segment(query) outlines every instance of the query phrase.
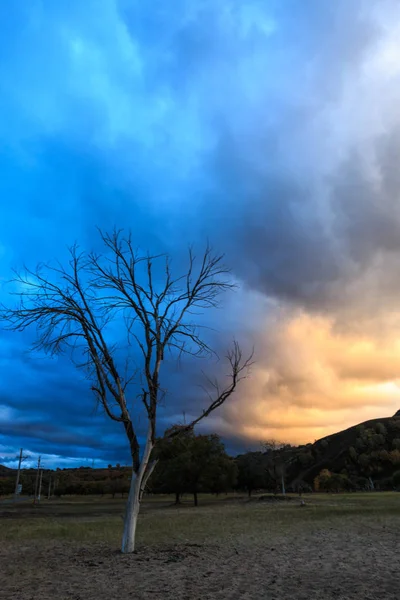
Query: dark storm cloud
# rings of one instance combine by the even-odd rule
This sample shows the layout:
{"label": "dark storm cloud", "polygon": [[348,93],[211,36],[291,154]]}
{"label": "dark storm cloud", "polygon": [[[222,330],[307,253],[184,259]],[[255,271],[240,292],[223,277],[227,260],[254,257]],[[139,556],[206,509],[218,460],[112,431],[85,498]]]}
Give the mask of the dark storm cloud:
{"label": "dark storm cloud", "polygon": [[338,277],[340,265],[324,221],[313,205],[309,187],[296,181],[288,174],[271,173],[259,174],[244,164],[240,153],[236,157],[232,151],[233,144],[228,141],[220,151],[223,164],[217,164],[217,171],[224,174],[221,186],[226,202],[216,205],[214,214],[216,222],[223,223],[227,232],[225,243],[229,250],[229,259],[239,277],[249,285],[258,289],[265,294],[295,302],[310,304],[319,303],[326,293],[326,284]]}
{"label": "dark storm cloud", "polygon": [[400,209],[399,205],[400,185],[400,177],[398,168],[400,156],[400,129],[398,124],[394,129],[376,140],[375,151],[375,160],[373,164],[369,164],[356,152],[352,153],[338,171],[333,181],[332,191],[333,201],[337,209],[337,228],[341,231],[347,246],[346,248],[349,258],[362,266],[367,265],[377,252],[398,252],[400,248]]}

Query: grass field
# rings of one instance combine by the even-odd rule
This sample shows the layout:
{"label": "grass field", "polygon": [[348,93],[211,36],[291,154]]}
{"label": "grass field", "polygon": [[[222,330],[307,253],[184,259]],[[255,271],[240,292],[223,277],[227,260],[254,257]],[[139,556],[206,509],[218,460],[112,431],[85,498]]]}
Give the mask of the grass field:
{"label": "grass field", "polygon": [[203,497],[197,509],[188,503],[178,508],[172,505],[172,498],[162,497],[145,500],[138,528],[138,553],[133,556],[121,556],[118,551],[121,535],[124,500],[71,498],[67,500],[43,500],[37,508],[30,502],[0,504],[0,571],[3,575],[0,597],[22,600],[55,598],[81,600],[120,598],[180,598],[297,599],[400,599],[400,493],[365,493],[344,495],[313,495],[305,497],[306,506],[301,508],[297,497],[281,503],[228,496],[217,499]]}

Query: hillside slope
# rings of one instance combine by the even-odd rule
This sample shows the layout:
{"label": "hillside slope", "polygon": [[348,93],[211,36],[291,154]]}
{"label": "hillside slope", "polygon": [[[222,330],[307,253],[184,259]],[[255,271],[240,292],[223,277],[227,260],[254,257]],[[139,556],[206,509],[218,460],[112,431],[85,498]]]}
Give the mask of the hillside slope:
{"label": "hillside slope", "polygon": [[288,457],[286,463],[287,479],[293,487],[303,481],[311,485],[323,468],[336,473],[344,473],[352,479],[364,477],[379,481],[392,476],[393,472],[400,469],[400,410],[392,417],[371,420],[349,428],[321,439],[311,444],[294,448]]}

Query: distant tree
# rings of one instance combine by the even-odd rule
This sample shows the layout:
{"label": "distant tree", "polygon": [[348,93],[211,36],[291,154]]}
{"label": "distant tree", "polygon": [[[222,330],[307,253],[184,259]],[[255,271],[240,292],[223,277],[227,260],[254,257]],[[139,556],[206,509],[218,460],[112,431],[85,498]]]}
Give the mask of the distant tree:
{"label": "distant tree", "polygon": [[376,433],[383,435],[385,437],[387,433],[386,428],[384,424],[380,422],[379,422],[375,424],[375,429]]}
{"label": "distant tree", "polygon": [[328,481],[331,477],[332,476],[331,472],[327,469],[322,469],[318,476],[314,479],[314,489],[316,492],[321,491],[326,491],[326,489],[329,485]]}
{"label": "distant tree", "polygon": [[214,494],[218,495],[222,493],[226,493],[234,488],[237,482],[237,466],[234,460],[230,457],[226,455],[221,455],[213,461],[213,462],[210,466],[206,483],[207,490]]}
{"label": "distant tree", "polygon": [[357,456],[358,458],[357,452],[353,446],[350,446],[349,449],[349,455],[352,460],[352,461],[357,462]]}
{"label": "distant tree", "polygon": [[[1,307],[0,317],[9,329],[22,331],[31,326],[36,326],[37,340],[35,347],[51,354],[69,352],[77,367],[86,369],[98,404],[111,419],[123,427],[129,444],[132,463],[131,485],[126,509],[122,542],[122,552],[134,552],[136,526],[143,490],[156,464],[152,457],[155,442],[158,410],[160,401],[164,396],[160,381],[160,373],[165,354],[168,350],[176,357],[185,353],[196,357],[210,354],[211,350],[200,335],[198,326],[193,320],[193,312],[216,307],[220,293],[232,289],[227,270],[222,263],[222,256],[214,255],[208,246],[198,262],[190,249],[188,266],[185,274],[172,276],[170,259],[165,256],[140,255],[135,251],[131,237],[124,237],[118,230],[110,234],[100,234],[105,250],[103,254],[79,252],[76,246],[71,249],[69,265],[39,266],[33,271],[27,270],[16,279],[20,304],[14,308]],[[229,380],[225,387],[213,381],[207,408],[187,426],[188,430],[224,403],[235,390],[251,364],[251,357],[245,359],[237,342],[226,356],[230,367]],[[140,399],[147,422],[146,440],[142,448],[134,424],[138,416],[137,402],[132,416],[131,385],[134,381],[141,387]],[[115,338],[115,325],[125,323],[124,345],[117,345]],[[137,348],[141,354],[142,361],[141,378],[137,369]],[[126,357],[125,365],[121,365],[121,357]]]}
{"label": "distant tree", "polygon": [[104,487],[105,491],[113,496],[114,499],[116,494],[121,494],[122,497],[129,487],[129,482],[122,477],[112,477],[105,482]]}
{"label": "distant tree", "polygon": [[378,448],[384,445],[385,445],[385,437],[383,434],[379,433],[375,434],[376,435],[371,436],[371,443],[373,448]]}
{"label": "distant tree", "polygon": [[400,450],[396,449],[389,452],[389,458],[391,462],[394,466],[396,466],[400,465]]}
{"label": "distant tree", "polygon": [[288,459],[289,459],[287,451],[293,447],[289,444],[272,439],[268,439],[261,443],[266,455],[266,466],[269,477],[274,483],[275,493],[280,488],[282,494],[285,495],[286,491],[285,486],[286,468]]}
{"label": "distant tree", "polygon": [[238,489],[247,491],[249,497],[251,497],[253,491],[260,489],[265,489],[267,482],[267,474],[266,463],[264,455],[262,452],[248,452],[247,454],[239,455],[236,459],[237,471],[237,483]]}
{"label": "distant tree", "polygon": [[222,492],[232,488],[235,482],[236,471],[232,460],[226,455],[224,446],[218,435],[196,435],[192,432],[187,432],[176,438],[167,438],[161,441],[158,448],[159,463],[157,467],[158,473],[158,486],[161,491],[175,494],[177,504],[182,493],[193,493],[194,505],[198,505],[198,492]]}
{"label": "distant tree", "polygon": [[314,462],[314,458],[310,450],[307,451],[302,451],[302,452],[298,454],[298,460],[300,464],[302,467],[306,467],[310,465]]}
{"label": "distant tree", "polygon": [[185,454],[188,450],[190,440],[194,435],[193,430],[188,430],[182,431],[180,435],[170,435],[179,431],[179,426],[173,426],[165,432],[165,436],[157,441],[154,451],[158,461],[151,483],[151,490],[161,493],[171,494],[175,494],[175,503],[179,505],[181,496],[187,491],[185,479],[185,468],[186,458]]}
{"label": "distant tree", "polygon": [[224,446],[218,435],[212,435],[195,435],[190,441],[188,451],[185,455],[187,459],[184,472],[188,492],[193,494],[194,501],[194,505],[198,506],[198,493],[202,491],[212,491],[213,487],[219,487],[220,491],[225,491],[227,487],[223,488],[224,478],[227,485],[228,486],[235,481],[229,480],[233,473],[230,461],[225,452]]}
{"label": "distant tree", "polygon": [[331,492],[337,493],[351,490],[355,488],[355,485],[352,483],[347,474],[343,473],[332,473],[327,469],[323,469],[320,473],[314,480],[314,487],[315,491],[327,492]]}
{"label": "distant tree", "polygon": [[93,494],[103,496],[107,493],[107,485],[105,480],[99,480],[94,482],[91,486],[91,490]]}

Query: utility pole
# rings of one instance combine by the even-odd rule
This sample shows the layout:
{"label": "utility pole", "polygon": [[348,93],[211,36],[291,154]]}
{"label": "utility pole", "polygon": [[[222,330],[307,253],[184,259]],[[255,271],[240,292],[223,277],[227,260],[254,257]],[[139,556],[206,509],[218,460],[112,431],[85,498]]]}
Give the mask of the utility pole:
{"label": "utility pole", "polygon": [[34,499],[33,503],[36,504],[38,488],[39,479],[40,467],[41,458],[39,455],[38,459],[37,472],[35,484]]}
{"label": "utility pole", "polygon": [[24,456],[23,453],[23,449],[21,448],[20,450],[18,466],[16,483],[15,487],[14,498],[14,502],[15,502],[19,493],[19,483],[20,477],[21,465],[23,461],[29,458],[29,456]]}
{"label": "utility pole", "polygon": [[41,495],[42,479],[43,473],[43,469],[41,469],[40,472],[39,486],[38,501],[40,501]]}

